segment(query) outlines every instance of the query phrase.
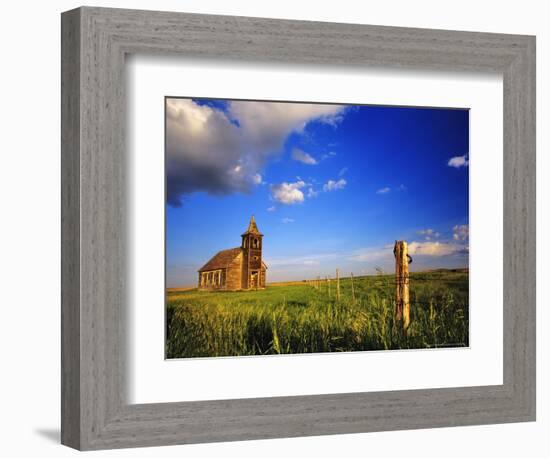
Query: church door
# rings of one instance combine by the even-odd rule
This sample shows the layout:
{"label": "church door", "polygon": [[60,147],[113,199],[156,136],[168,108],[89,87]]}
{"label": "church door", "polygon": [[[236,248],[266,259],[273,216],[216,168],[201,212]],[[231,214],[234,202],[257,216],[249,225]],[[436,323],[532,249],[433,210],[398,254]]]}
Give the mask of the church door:
{"label": "church door", "polygon": [[253,272],[251,275],[250,280],[250,288],[253,289],[257,289],[258,287],[258,274],[257,272]]}

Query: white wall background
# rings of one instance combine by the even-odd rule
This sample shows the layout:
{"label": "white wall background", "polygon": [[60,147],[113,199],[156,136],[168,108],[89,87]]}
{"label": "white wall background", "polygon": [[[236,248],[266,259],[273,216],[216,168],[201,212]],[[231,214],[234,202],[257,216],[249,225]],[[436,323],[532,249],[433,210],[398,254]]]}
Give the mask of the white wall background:
{"label": "white wall background", "polygon": [[[0,376],[0,419],[2,434],[0,453],[4,456],[69,456],[78,453],[59,445],[60,401],[60,259],[60,156],[59,152],[60,96],[60,12],[80,5],[74,1],[58,0],[54,2],[11,2],[3,5],[0,32],[2,65],[0,73],[0,188],[2,219],[0,226],[0,343],[2,368]],[[484,455],[507,457],[525,456],[538,457],[548,456],[550,447],[544,433],[549,431],[550,400],[546,388],[550,367],[547,356],[549,315],[543,306],[550,298],[541,287],[550,270],[542,259],[550,253],[542,234],[549,232],[549,214],[542,209],[550,191],[550,181],[543,182],[544,172],[549,172],[548,137],[542,129],[550,123],[548,91],[550,59],[550,24],[544,1],[526,0],[521,2],[465,0],[449,2],[423,0],[382,2],[287,0],[260,2],[252,0],[190,0],[186,1],[148,0],[97,1],[93,4],[103,6],[254,16],[526,34],[537,34],[538,196],[538,360],[538,422],[532,423],[320,437],[98,452],[97,456],[179,456],[184,453],[189,457],[263,457],[312,455],[317,457],[351,455],[427,457],[460,457]]]}

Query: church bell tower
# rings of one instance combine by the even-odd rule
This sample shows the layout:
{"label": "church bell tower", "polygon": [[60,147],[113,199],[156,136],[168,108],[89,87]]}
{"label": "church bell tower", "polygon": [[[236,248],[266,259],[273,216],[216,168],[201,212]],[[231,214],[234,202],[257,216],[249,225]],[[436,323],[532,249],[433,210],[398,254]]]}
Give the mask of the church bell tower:
{"label": "church bell tower", "polygon": [[251,218],[246,232],[242,234],[242,243],[241,247],[243,251],[242,287],[244,289],[256,289],[262,286],[262,254],[263,234],[260,233],[255,221],[254,216],[251,217]]}

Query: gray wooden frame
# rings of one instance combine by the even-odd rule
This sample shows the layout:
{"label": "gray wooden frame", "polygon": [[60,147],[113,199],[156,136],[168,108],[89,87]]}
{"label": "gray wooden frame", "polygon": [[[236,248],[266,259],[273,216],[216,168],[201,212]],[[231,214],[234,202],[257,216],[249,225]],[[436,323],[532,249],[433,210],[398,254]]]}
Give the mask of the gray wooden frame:
{"label": "gray wooden frame", "polygon": [[[62,443],[81,450],[347,433],[525,421],[535,420],[535,37],[526,36],[281,20],[83,7],[62,13]],[[125,393],[125,309],[126,305],[125,176],[125,54],[148,53],[276,62],[477,71],[504,74],[504,385],[451,388],[135,405],[127,404]]]}

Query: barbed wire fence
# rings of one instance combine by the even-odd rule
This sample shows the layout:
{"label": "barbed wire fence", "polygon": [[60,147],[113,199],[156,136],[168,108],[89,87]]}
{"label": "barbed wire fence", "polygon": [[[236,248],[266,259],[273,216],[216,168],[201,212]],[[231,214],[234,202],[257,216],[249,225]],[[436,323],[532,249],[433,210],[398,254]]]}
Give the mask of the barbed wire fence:
{"label": "barbed wire fence", "polygon": [[393,250],[395,261],[395,274],[386,273],[380,268],[376,267],[376,275],[367,275],[357,276],[351,271],[348,277],[341,277],[339,268],[336,268],[334,277],[326,275],[323,281],[320,275],[313,279],[305,280],[307,284],[321,293],[327,294],[328,298],[340,302],[343,295],[350,298],[354,304],[363,290],[365,277],[369,279],[369,287],[379,291],[389,288],[394,288],[394,292],[389,294],[395,299],[395,319],[399,324],[400,329],[405,335],[410,324],[410,309],[411,283],[417,286],[425,284],[432,285],[440,279],[447,285],[452,284],[463,284],[463,279],[442,278],[434,277],[437,272],[428,274],[424,272],[414,273],[409,271],[409,265],[413,262],[412,258],[408,253],[408,244],[404,241],[396,241]]}

